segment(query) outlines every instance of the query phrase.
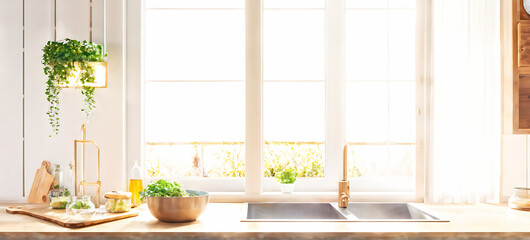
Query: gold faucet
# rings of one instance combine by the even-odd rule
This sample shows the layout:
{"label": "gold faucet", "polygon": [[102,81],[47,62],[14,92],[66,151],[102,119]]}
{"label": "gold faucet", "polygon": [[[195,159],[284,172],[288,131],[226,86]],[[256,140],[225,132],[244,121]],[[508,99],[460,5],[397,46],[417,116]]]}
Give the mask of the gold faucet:
{"label": "gold faucet", "polygon": [[341,181],[339,181],[338,204],[339,207],[344,208],[348,207],[349,199],[350,199],[349,182],[347,179],[347,145],[344,145],[343,154],[343,177]]}

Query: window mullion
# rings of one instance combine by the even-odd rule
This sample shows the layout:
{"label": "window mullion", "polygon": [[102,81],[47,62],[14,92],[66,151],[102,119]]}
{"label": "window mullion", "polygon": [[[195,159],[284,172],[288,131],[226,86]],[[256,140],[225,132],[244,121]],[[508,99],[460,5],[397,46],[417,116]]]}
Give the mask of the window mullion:
{"label": "window mullion", "polygon": [[335,190],[338,181],[341,177],[342,167],[342,151],[345,140],[345,0],[336,0],[332,1],[326,1],[326,166],[325,170],[326,178],[326,185]]}
{"label": "window mullion", "polygon": [[246,26],[246,84],[245,88],[246,94],[246,102],[245,153],[246,157],[245,192],[248,195],[254,195],[261,194],[263,182],[262,125],[262,52],[261,44],[262,40],[262,0],[246,0],[245,16]]}
{"label": "window mullion", "polygon": [[430,99],[431,95],[430,90],[431,68],[432,54],[431,50],[432,32],[431,9],[432,1],[416,0],[416,173],[415,178],[416,184],[415,193],[417,202],[424,202],[425,197],[428,193],[426,188],[425,177],[428,172],[426,165],[426,161],[428,158],[428,153],[432,153],[431,139],[427,137],[429,133],[430,124],[427,120],[432,114],[428,107],[432,100]]}

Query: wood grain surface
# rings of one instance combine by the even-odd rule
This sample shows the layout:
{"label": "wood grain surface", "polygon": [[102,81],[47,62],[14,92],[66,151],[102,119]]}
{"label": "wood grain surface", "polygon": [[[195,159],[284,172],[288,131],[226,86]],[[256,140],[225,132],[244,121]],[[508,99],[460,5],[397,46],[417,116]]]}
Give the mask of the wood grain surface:
{"label": "wood grain surface", "polygon": [[23,215],[6,213],[3,209],[13,204],[0,204],[0,239],[12,237],[19,239],[146,239],[152,240],[165,239],[313,239],[418,239],[485,239],[489,238],[500,239],[530,239],[530,212],[520,211],[511,209],[505,204],[419,204],[423,207],[427,208],[439,215],[448,218],[451,222],[240,222],[243,203],[210,203],[205,211],[196,221],[187,223],[168,223],[160,222],[150,214],[146,204],[134,209],[139,212],[139,216],[83,228],[69,229],[50,222]]}
{"label": "wood grain surface", "polygon": [[48,198],[48,194],[50,189],[53,182],[54,177],[50,174],[48,172],[51,163],[47,161],[43,161],[40,167],[37,171],[28,197],[28,203],[47,203],[49,202]]}
{"label": "wood grain surface", "polygon": [[69,228],[77,228],[89,226],[103,223],[127,218],[138,216],[138,212],[134,210],[124,213],[109,213],[103,208],[97,209],[95,215],[89,219],[83,219],[75,218],[68,214],[67,214],[65,209],[53,209],[47,204],[34,204],[30,205],[7,207],[6,210],[7,213],[16,214],[22,214],[34,217],[55,223],[61,226]]}

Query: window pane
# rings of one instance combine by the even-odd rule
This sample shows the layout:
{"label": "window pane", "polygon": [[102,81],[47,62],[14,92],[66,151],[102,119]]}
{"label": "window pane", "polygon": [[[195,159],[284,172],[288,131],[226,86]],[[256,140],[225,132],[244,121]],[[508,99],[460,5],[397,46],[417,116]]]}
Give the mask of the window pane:
{"label": "window pane", "polygon": [[325,47],[324,14],[324,10],[264,10],[264,57],[264,80],[324,80],[324,75]]}
{"label": "window pane", "polygon": [[416,2],[416,0],[346,0],[346,7],[349,8],[415,8]]}
{"label": "window pane", "polygon": [[349,145],[349,152],[348,175],[351,177],[414,177],[415,155],[415,146],[411,145],[394,145],[390,146],[378,145]]}
{"label": "window pane", "polygon": [[265,164],[265,177],[272,177],[276,172],[286,168],[296,168],[300,177],[324,177],[324,152],[325,130],[325,86],[323,82],[310,83],[276,82],[264,82],[264,129],[263,131],[265,143],[264,154]]}
{"label": "window pane", "polygon": [[390,112],[389,120],[390,126],[389,131],[389,140],[395,142],[415,142],[416,135],[415,126],[416,125],[415,118],[415,82],[410,82],[390,83],[389,88],[389,114]]}
{"label": "window pane", "polygon": [[145,7],[148,8],[245,8],[245,0],[186,0],[145,0]]}
{"label": "window pane", "polygon": [[148,142],[146,149],[146,164],[148,177],[245,177],[244,147],[244,143],[211,143],[169,144]]}
{"label": "window pane", "polygon": [[264,8],[325,8],[325,0],[264,0],[263,3]]}
{"label": "window pane", "polygon": [[325,111],[324,83],[319,82],[313,83],[271,82],[264,82],[264,113],[264,141],[324,141]]}
{"label": "window pane", "polygon": [[[350,150],[351,160],[348,167],[350,177],[360,177],[359,180],[374,179],[387,179],[388,185],[380,184],[381,189],[410,191],[414,189],[414,178],[416,131],[415,100],[416,96],[415,81],[415,9],[415,0],[383,0],[379,1],[347,0],[346,31],[346,77],[347,81],[346,98],[346,141],[350,143]],[[395,182],[400,188],[396,190],[393,186]]]}
{"label": "window pane", "polygon": [[147,80],[243,80],[245,73],[245,21],[244,10],[147,10],[146,14],[145,27],[146,51],[145,66]]}
{"label": "window pane", "polygon": [[386,8],[388,5],[388,0],[346,0],[346,7],[349,8]]}
{"label": "window pane", "polygon": [[168,176],[177,177],[195,176],[212,177],[240,177],[244,168],[244,118],[244,82],[197,83],[189,82],[175,82],[169,83],[147,82],[145,93],[145,133],[147,145],[146,153],[148,170],[153,168],[152,173],[156,173],[156,166],[160,169],[160,175],[152,175],[160,177]]}
{"label": "window pane", "polygon": [[347,80],[387,80],[388,62],[387,10],[348,10],[346,14],[346,74]]}
{"label": "window pane", "polygon": [[348,149],[349,149],[349,158],[348,166],[349,176],[354,177],[370,177],[387,176],[393,170],[388,167],[389,161],[389,155],[387,146],[375,145],[350,145]]}
{"label": "window pane", "polygon": [[389,10],[389,80],[414,80],[415,78],[415,10]]}
{"label": "window pane", "polygon": [[244,137],[244,82],[206,83],[173,82],[175,83],[146,83],[146,90],[145,106],[146,136],[147,141],[165,142],[172,141],[242,141]]}
{"label": "window pane", "polygon": [[346,90],[346,140],[349,142],[385,142],[388,138],[388,91],[386,83],[352,82],[348,82]]}
{"label": "window pane", "polygon": [[416,1],[418,0],[389,0],[389,8],[415,8],[416,6]]}
{"label": "window pane", "polygon": [[416,156],[415,145],[395,145],[389,147],[389,160],[388,164],[389,168],[388,176],[399,177],[413,177],[415,174],[415,162]]}

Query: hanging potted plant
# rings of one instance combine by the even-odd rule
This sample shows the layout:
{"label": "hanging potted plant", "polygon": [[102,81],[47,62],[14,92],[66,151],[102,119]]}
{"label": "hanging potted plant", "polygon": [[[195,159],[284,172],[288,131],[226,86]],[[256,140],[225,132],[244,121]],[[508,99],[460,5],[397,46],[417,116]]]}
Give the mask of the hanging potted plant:
{"label": "hanging potted plant", "polygon": [[282,193],[292,193],[294,189],[294,184],[296,180],[298,174],[295,168],[286,168],[281,171],[276,173],[275,176],[280,185]]}
{"label": "hanging potted plant", "polygon": [[95,108],[94,91],[97,86],[96,81],[96,75],[101,75],[95,71],[102,67],[104,68],[104,83],[106,87],[106,62],[107,53],[104,52],[102,45],[97,44],[85,41],[81,42],[76,40],[66,39],[63,41],[49,41],[44,48],[42,62],[44,65],[44,72],[47,76],[46,87],[45,94],[50,105],[47,113],[54,134],[59,134],[59,95],[62,88],[73,87],[81,89],[81,92],[84,97],[84,106],[81,110],[86,113],[87,118],[91,116]]}

